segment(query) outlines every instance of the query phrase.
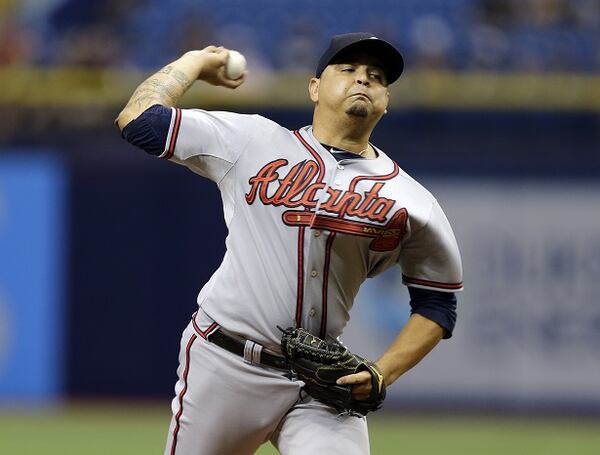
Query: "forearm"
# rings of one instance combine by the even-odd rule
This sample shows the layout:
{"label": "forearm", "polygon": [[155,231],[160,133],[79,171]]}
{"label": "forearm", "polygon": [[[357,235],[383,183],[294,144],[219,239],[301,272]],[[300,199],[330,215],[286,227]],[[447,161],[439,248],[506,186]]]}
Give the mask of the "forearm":
{"label": "forearm", "polygon": [[386,385],[390,385],[403,374],[420,362],[439,342],[442,338],[444,334],[444,329],[434,322],[418,314],[413,314],[396,339],[380,359],[376,362],[383,374],[385,379]]}
{"label": "forearm", "polygon": [[160,104],[169,107],[173,107],[181,97],[198,78],[202,69],[202,59],[190,53],[187,53],[177,60],[166,66],[151,76],[139,85],[126,105],[117,118],[116,122],[121,131],[130,122],[135,119],[147,109],[153,105]]}

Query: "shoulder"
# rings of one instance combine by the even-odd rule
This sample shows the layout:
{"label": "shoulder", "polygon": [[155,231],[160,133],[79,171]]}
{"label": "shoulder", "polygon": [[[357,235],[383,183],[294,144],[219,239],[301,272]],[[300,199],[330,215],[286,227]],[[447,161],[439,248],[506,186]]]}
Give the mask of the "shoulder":
{"label": "shoulder", "polygon": [[432,204],[437,203],[436,199],[432,193],[427,189],[423,185],[401,168],[399,168],[399,175],[404,181],[408,187],[409,187],[416,193],[423,198],[427,200]]}
{"label": "shoulder", "polygon": [[195,109],[183,109],[182,111],[186,114],[192,117],[205,117],[212,118],[216,120],[227,121],[234,122],[241,125],[246,125],[261,128],[283,128],[275,122],[265,117],[258,114],[254,114],[240,113],[228,111],[216,111],[193,108]]}
{"label": "shoulder", "polygon": [[401,167],[399,166],[397,162],[392,159],[380,149],[376,148],[381,158],[390,163],[389,166],[395,166],[397,170],[396,182],[402,187],[402,191],[414,197],[416,197],[421,201],[427,201],[432,205],[438,202],[432,193],[413,177]]}

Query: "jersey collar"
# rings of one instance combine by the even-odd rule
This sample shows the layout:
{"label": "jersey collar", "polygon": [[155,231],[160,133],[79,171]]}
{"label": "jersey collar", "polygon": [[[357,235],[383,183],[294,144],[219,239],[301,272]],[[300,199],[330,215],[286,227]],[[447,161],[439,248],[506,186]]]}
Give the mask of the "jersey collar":
{"label": "jersey collar", "polygon": [[[365,159],[358,156],[355,158],[344,159],[339,162],[355,163],[369,168],[369,173],[382,174],[388,174],[394,167],[394,162],[380,149],[371,144],[377,153],[377,157],[373,159]],[[324,160],[331,160],[337,163],[337,160],[332,155],[330,151],[323,147],[323,145],[314,137],[312,124],[299,129],[299,131],[302,136]]]}

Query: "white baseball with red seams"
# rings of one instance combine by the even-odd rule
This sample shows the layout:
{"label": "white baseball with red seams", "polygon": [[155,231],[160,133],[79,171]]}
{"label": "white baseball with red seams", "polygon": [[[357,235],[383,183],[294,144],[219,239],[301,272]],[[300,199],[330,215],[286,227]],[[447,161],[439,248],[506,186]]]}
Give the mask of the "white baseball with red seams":
{"label": "white baseball with red seams", "polygon": [[[346,425],[332,424],[331,410],[323,409],[314,400],[295,404],[302,383],[292,381],[279,371],[245,364],[242,358],[204,341],[218,327],[256,342],[273,351],[279,351],[280,327],[301,326],[319,336],[339,337],[349,318],[349,312],[362,281],[396,265],[401,266],[405,285],[447,292],[462,290],[462,270],[459,252],[451,227],[435,198],[378,148],[376,159],[345,159],[338,162],[314,137],[310,126],[292,132],[261,116],[173,108],[170,131],[162,157],[183,165],[215,182],[220,190],[228,233],[224,261],[198,295],[199,311],[183,336],[173,420],[166,453],[178,453],[181,447],[190,449],[180,453],[251,453],[257,438],[270,439],[292,454],[295,443],[324,454],[332,443],[340,453],[369,453],[364,420],[350,417]],[[293,430],[302,426],[305,418],[321,420],[310,440],[305,440],[306,433]],[[211,413],[212,418],[200,429],[203,413]],[[331,438],[331,431],[348,433],[346,438]],[[223,438],[232,438],[229,450]],[[203,443],[203,450],[192,448]]]}

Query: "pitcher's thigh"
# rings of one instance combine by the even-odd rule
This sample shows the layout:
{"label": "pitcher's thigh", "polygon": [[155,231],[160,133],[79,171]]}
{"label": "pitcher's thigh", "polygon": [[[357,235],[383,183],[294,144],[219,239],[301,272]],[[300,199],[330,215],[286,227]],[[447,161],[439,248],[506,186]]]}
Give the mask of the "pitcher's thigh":
{"label": "pitcher's thigh", "polygon": [[338,417],[337,412],[311,399],[310,403],[296,405],[284,418],[276,434],[272,437],[271,441],[278,449],[282,455],[310,455],[317,454],[340,455],[369,455],[369,444],[367,424],[366,419],[349,416]]}
{"label": "pitcher's thigh", "polygon": [[172,408],[173,414],[165,451],[165,455],[240,455],[253,454],[275,429],[281,417],[298,398],[298,386],[267,371],[257,370],[257,366],[245,364],[241,358],[205,341],[201,338],[191,336],[185,344],[185,350],[182,354],[176,393]]}

